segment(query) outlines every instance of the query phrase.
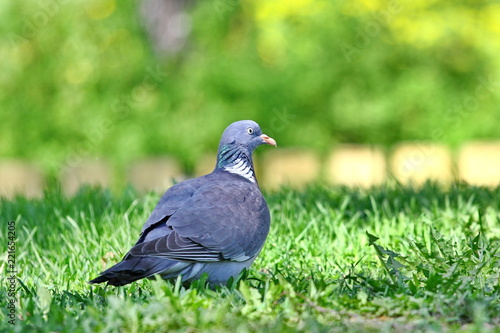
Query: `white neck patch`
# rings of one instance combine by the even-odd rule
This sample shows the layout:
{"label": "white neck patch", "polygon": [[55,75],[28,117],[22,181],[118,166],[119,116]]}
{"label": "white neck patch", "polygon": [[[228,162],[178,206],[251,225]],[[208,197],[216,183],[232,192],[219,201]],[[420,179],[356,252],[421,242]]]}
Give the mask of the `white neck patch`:
{"label": "white neck patch", "polygon": [[224,170],[229,172],[235,174],[239,175],[247,179],[253,183],[255,183],[255,176],[251,167],[251,166],[246,163],[243,159],[239,158],[237,158],[231,165],[224,167]]}

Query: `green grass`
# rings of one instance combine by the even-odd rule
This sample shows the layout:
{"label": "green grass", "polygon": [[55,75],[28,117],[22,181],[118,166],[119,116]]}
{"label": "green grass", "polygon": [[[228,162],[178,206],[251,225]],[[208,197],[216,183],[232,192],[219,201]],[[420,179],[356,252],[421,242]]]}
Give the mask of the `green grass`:
{"label": "green grass", "polygon": [[0,271],[3,278],[6,273],[7,220],[16,220],[17,267],[18,271],[16,326],[9,325],[7,316],[8,286],[4,277],[0,287],[0,331],[33,332],[201,332],[302,331],[307,332],[436,331],[500,332],[500,188],[488,189],[456,185],[446,189],[428,183],[420,189],[392,186],[361,190],[334,187],[312,186],[302,192],[285,189],[266,195],[272,213],[272,226],[266,245],[245,279],[226,288],[211,290],[202,283],[194,283],[189,289],[162,281],[143,280],[121,288],[87,285],[87,281],[120,259],[137,238],[143,223],[159,198],[155,193],[141,196],[129,189],[118,195],[99,189],[84,189],[75,197],[67,198],[57,191],[48,191],[42,200],[21,198],[0,201],[2,258]]}

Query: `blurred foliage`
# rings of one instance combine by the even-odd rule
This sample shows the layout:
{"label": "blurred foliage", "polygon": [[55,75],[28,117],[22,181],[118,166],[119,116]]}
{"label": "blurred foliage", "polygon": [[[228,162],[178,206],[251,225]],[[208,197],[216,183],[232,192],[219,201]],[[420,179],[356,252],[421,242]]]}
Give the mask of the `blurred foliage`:
{"label": "blurred foliage", "polygon": [[428,140],[456,145],[470,139],[499,138],[500,42],[500,4],[492,1],[448,0],[383,1],[237,0],[198,1],[188,8],[193,26],[189,42],[181,53],[174,56],[156,56],[138,17],[137,1],[3,0],[0,5],[0,131],[0,155],[37,160],[47,171],[83,158],[104,157],[119,166],[142,156],[168,153],[179,157],[188,171],[203,153],[215,150],[222,131],[231,121],[254,118],[282,146],[310,146],[322,152],[338,142],[390,145],[399,140]]}

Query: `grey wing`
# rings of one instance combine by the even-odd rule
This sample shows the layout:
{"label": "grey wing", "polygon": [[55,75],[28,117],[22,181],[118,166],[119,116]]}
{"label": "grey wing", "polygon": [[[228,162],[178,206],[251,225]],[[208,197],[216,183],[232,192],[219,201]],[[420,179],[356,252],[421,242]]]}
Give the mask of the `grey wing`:
{"label": "grey wing", "polygon": [[130,254],[137,256],[150,256],[189,261],[211,262],[224,260],[237,261],[245,261],[256,256],[262,247],[269,231],[269,212],[265,201],[257,187],[246,183],[228,183],[199,189],[189,200],[170,217],[166,223],[169,232],[158,238],[138,244],[130,250]]}
{"label": "grey wing", "polygon": [[185,181],[177,184],[168,189],[161,198],[142,228],[140,237],[136,244],[138,244],[146,240],[154,239],[160,237],[169,233],[168,229],[166,229],[166,221],[193,196],[200,183],[199,178]]}
{"label": "grey wing", "polygon": [[186,261],[218,262],[222,259],[219,253],[210,251],[202,245],[192,241],[191,239],[184,237],[171,229],[168,230],[170,231],[167,235],[154,239],[137,244],[129,251],[130,255],[141,257],[154,257]]}

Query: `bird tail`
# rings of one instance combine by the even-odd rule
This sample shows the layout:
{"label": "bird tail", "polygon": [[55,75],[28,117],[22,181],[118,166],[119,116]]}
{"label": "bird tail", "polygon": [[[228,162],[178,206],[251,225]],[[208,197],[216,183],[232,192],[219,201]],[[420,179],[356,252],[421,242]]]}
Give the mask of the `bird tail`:
{"label": "bird tail", "polygon": [[118,286],[122,286],[143,278],[146,278],[165,270],[177,262],[171,260],[147,257],[135,257],[129,255],[128,254],[124,260],[101,273],[98,277],[88,282],[92,284],[107,282],[108,285]]}

